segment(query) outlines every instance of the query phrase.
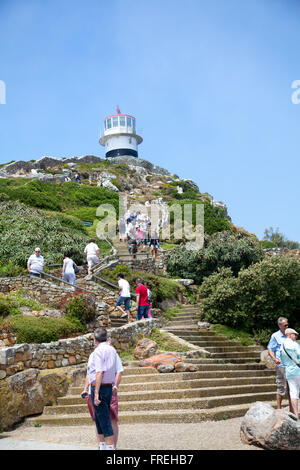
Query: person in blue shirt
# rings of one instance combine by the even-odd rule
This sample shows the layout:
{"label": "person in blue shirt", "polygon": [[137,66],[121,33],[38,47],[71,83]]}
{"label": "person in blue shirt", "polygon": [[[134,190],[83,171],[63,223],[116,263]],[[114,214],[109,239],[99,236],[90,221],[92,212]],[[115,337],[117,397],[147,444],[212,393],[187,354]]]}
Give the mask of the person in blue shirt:
{"label": "person in blue shirt", "polygon": [[291,408],[292,413],[296,415],[298,420],[298,404],[300,388],[300,346],[297,342],[298,332],[288,327],[285,331],[286,338],[283,342],[280,352],[281,363],[284,365],[286,372],[286,378],[288,382],[290,398],[291,400]]}
{"label": "person in blue shirt", "polygon": [[280,351],[282,343],[286,338],[285,331],[288,327],[288,322],[287,318],[283,317],[279,317],[277,321],[278,323],[279,329],[277,332],[273,333],[271,337],[267,347],[269,356],[273,359],[276,364],[276,378],[277,392],[276,396],[277,404],[277,409],[281,409],[282,401],[283,397],[287,394],[289,400],[290,406],[290,412],[291,410],[291,404],[288,389],[285,371],[285,368],[281,361],[280,355]]}

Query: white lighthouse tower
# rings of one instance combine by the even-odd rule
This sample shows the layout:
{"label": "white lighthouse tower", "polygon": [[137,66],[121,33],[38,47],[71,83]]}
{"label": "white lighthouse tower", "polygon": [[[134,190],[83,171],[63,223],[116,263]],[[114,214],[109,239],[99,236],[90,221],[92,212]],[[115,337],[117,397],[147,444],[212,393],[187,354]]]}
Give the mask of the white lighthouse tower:
{"label": "white lighthouse tower", "polygon": [[138,145],[143,141],[142,137],[136,134],[136,121],[135,117],[126,114],[122,114],[117,106],[117,114],[106,117],[104,121],[104,135],[99,140],[100,144],[105,147],[106,154],[106,158],[121,156],[131,156],[138,157]]}

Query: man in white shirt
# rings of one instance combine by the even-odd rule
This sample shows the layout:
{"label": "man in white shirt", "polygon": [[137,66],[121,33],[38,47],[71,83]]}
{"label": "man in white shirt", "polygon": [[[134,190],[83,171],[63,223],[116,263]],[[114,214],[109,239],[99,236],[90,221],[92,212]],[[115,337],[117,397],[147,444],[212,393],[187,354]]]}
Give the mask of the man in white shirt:
{"label": "man in white shirt", "polygon": [[84,253],[85,259],[88,265],[88,274],[91,274],[91,271],[92,267],[99,263],[100,259],[100,253],[98,245],[95,243],[95,239],[90,239],[90,241],[86,246],[84,250]]}
{"label": "man in white shirt", "polygon": [[43,272],[44,266],[44,260],[43,256],[40,255],[40,248],[38,247],[36,248],[35,249],[35,253],[29,257],[27,265],[27,268],[30,276],[36,277],[40,277]]}
{"label": "man in white shirt", "polygon": [[[124,279],[124,275],[121,273],[119,273],[118,277],[119,293],[118,291],[119,296],[118,300],[116,304],[116,308],[122,313],[121,318],[129,317],[128,318],[128,323],[130,320],[130,297],[131,299],[130,290],[130,286],[128,281]],[[124,303],[125,312],[121,306]]]}

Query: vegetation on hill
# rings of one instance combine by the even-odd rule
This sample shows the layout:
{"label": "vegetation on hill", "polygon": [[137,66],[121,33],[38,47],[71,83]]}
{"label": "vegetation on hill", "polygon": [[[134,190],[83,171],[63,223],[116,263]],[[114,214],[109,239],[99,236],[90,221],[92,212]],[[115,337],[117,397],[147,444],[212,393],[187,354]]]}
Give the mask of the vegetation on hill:
{"label": "vegetation on hill", "polygon": [[79,221],[69,216],[57,215],[50,214],[40,210],[31,208],[21,203],[8,201],[0,203],[0,230],[1,234],[0,257],[0,265],[6,265],[10,263],[17,266],[26,267],[29,256],[33,253],[36,246],[41,247],[41,254],[45,257],[45,264],[62,263],[64,253],[69,252],[74,261],[81,265],[84,261],[83,253],[85,245],[88,240],[88,235],[85,233],[83,224],[79,225]]}
{"label": "vegetation on hill", "polygon": [[223,231],[206,238],[205,246],[199,250],[189,250],[183,245],[174,250],[169,256],[167,269],[170,276],[178,276],[184,278],[190,278],[194,280],[196,284],[201,284],[204,278],[211,275],[220,267],[227,267],[231,268],[234,276],[237,276],[239,271],[263,259],[263,252],[255,238],[232,233],[227,231]]}
{"label": "vegetation on hill", "polygon": [[246,269],[241,269],[236,277],[230,268],[223,267],[209,277],[205,278],[199,290],[202,298],[200,313],[202,319],[214,323],[218,323],[239,329],[243,329],[262,341],[266,342],[270,335],[277,327],[277,319],[281,316],[287,317],[291,326],[297,330],[300,326],[300,259],[286,256],[278,256],[267,258],[250,266]]}
{"label": "vegetation on hill", "polygon": [[184,293],[184,287],[176,282],[164,277],[145,272],[130,272],[129,268],[125,265],[118,265],[115,269],[111,270],[108,268],[101,272],[101,277],[117,285],[117,277],[119,273],[123,273],[131,288],[131,292],[134,294],[137,286],[136,281],[137,278],[141,278],[144,280],[145,284],[152,292],[152,303],[154,308],[161,302],[167,299],[177,299],[180,292]]}
{"label": "vegetation on hill", "polygon": [[113,204],[118,214],[119,200],[118,196],[115,192],[102,187],[96,187],[85,185],[79,185],[74,182],[69,182],[56,184],[52,182],[44,182],[37,180],[0,179],[0,200],[3,199],[3,194],[11,200],[15,201],[19,201],[31,207],[46,209],[53,211],[70,211],[85,207],[90,208],[96,208],[101,204]]}

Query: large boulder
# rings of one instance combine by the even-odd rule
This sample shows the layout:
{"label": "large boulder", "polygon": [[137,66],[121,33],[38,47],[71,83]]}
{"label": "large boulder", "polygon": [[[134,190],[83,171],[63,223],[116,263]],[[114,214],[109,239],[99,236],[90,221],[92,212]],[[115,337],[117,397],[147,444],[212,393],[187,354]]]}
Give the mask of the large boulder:
{"label": "large boulder", "polygon": [[270,450],[300,450],[300,421],[297,420],[296,416],[289,412],[284,410],[276,410],[269,404],[261,402],[256,402],[247,412],[242,421],[240,431],[240,438],[243,443]]}
{"label": "large boulder", "polygon": [[4,430],[8,429],[16,423],[18,423],[27,416],[42,413],[45,403],[42,390],[42,387],[38,380],[39,371],[35,369],[30,369],[19,373],[0,381],[0,428]]}
{"label": "large boulder", "polygon": [[86,375],[86,366],[78,365],[80,366],[66,367],[48,370],[29,369],[8,377],[0,377],[0,429],[7,430],[19,423],[28,416],[39,414],[43,412],[44,406],[58,403],[56,398],[66,395],[70,386],[80,386]]}
{"label": "large boulder", "polygon": [[136,347],[133,352],[134,356],[138,359],[144,359],[156,355],[156,354],[158,350],[158,346],[156,342],[147,338],[142,338],[144,339],[139,340]]}
{"label": "large boulder", "polygon": [[161,354],[155,355],[145,359],[141,360],[139,364],[142,367],[152,367],[162,370],[162,367],[158,368],[158,366],[172,366],[172,370],[168,367],[168,371],[172,371],[175,369],[175,366],[177,362],[182,362],[182,358],[180,356],[170,353],[163,353]]}

